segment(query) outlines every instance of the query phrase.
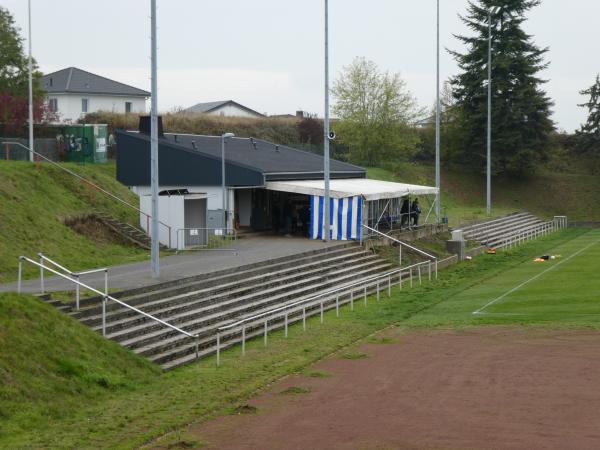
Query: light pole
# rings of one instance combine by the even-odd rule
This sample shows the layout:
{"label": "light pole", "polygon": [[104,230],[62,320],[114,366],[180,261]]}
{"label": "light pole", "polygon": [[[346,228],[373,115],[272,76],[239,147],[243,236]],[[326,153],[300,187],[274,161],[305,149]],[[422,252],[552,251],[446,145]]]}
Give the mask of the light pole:
{"label": "light pole", "polygon": [[492,120],[491,116],[492,86],[492,24],[492,10],[490,9],[488,13],[488,106],[487,116],[488,121],[487,126],[487,167],[486,171],[487,181],[487,199],[486,206],[487,216],[491,215],[491,132]]}
{"label": "light pole", "polygon": [[152,205],[151,248],[151,257],[152,275],[156,278],[160,276],[159,250],[159,216],[158,193],[159,186],[158,147],[157,84],[157,53],[156,30],[156,0],[151,0],[151,150],[151,183]]}
{"label": "light pole", "polygon": [[329,44],[328,21],[328,0],[324,0],[325,12],[325,20],[324,49],[325,53],[324,58],[325,100],[324,123],[324,186],[325,190],[324,201],[324,226],[323,241],[329,241],[330,237],[330,177],[329,144],[329,84]]}
{"label": "light pole", "polygon": [[440,2],[437,0],[437,44],[436,67],[437,72],[436,81],[436,146],[435,162],[436,168],[435,178],[437,191],[436,198],[436,209],[437,223],[440,224],[441,214],[441,197],[440,186],[441,182],[440,169],[440,116],[441,112],[440,91]]}
{"label": "light pole", "polygon": [[31,0],[28,0],[28,45],[29,49],[28,66],[28,87],[29,103],[28,108],[29,134],[29,147],[31,151],[29,153],[30,161],[34,162],[34,140],[33,129],[34,125],[33,120],[33,99],[32,66],[32,44],[31,9]]}
{"label": "light pole", "polygon": [[227,215],[228,201],[226,192],[225,167],[225,145],[226,139],[235,137],[235,133],[224,133],[221,137],[221,142],[222,164],[222,198],[223,220],[223,225],[224,229],[227,229]]}

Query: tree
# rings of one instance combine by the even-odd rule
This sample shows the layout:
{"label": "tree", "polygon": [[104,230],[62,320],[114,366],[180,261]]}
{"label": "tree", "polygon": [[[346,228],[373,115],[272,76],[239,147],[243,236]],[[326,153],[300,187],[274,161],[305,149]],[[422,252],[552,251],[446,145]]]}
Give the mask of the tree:
{"label": "tree", "polygon": [[584,153],[592,153],[600,157],[600,74],[597,74],[595,83],[588,89],[580,91],[581,95],[589,96],[588,102],[578,105],[588,109],[588,117],[586,123],[581,126],[580,130],[576,130],[576,147],[579,152]]}
{"label": "tree", "polygon": [[[0,7],[0,120],[8,129],[18,128],[26,122],[28,105],[28,57],[24,54],[23,40],[19,35],[19,30],[15,25],[14,19],[7,9]],[[39,121],[47,117],[47,111],[44,105],[45,93],[40,85],[41,74],[37,69],[37,64],[33,60],[33,87],[34,109],[34,119]]]}
{"label": "tree", "polygon": [[335,102],[333,112],[340,120],[333,126],[341,142],[350,147],[350,160],[372,166],[384,161],[410,157],[415,152],[418,138],[411,125],[419,114],[415,99],[406,89],[405,83],[398,74],[380,73],[376,64],[363,58],[356,58],[351,65],[344,67],[340,77],[335,81],[332,91]]}
{"label": "tree", "polygon": [[456,36],[468,49],[466,53],[450,52],[455,58],[462,73],[452,79],[454,94],[460,113],[461,120],[460,124],[465,138],[463,160],[483,168],[486,159],[487,123],[488,15],[491,11],[492,39],[492,166],[495,173],[524,173],[533,170],[537,161],[544,158],[550,134],[555,128],[550,118],[552,102],[541,87],[545,82],[536,75],[547,66],[543,58],[548,48],[539,48],[532,42],[532,36],[524,32],[522,28],[526,12],[539,4],[541,0],[480,0],[469,3],[467,16],[460,19],[474,32],[474,36]]}

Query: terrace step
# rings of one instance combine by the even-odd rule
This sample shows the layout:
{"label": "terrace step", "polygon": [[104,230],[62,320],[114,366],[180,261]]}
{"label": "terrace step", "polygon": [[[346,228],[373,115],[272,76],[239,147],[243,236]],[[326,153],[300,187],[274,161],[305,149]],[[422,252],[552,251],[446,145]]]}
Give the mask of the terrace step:
{"label": "terrace step", "polygon": [[[392,268],[391,263],[382,259],[353,242],[349,242],[324,249],[310,251],[245,266],[222,270],[207,274],[114,293],[113,297],[191,334],[198,335],[200,342],[109,300],[106,306],[105,327],[106,337],[118,342],[123,346],[169,369],[190,361],[188,353],[192,352],[195,360],[196,345],[200,354],[207,355],[214,352],[215,331],[223,325],[257,313],[261,313],[361,280],[385,273]],[[69,311],[70,315],[98,332],[102,332],[102,298],[82,299],[80,311]],[[112,223],[114,227],[125,231],[126,226]]]}

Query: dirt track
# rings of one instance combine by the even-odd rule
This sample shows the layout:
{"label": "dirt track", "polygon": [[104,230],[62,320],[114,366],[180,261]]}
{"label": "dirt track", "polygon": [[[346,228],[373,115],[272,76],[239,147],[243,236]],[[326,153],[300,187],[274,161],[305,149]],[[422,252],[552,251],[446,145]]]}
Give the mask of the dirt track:
{"label": "dirt track", "polygon": [[[344,359],[337,356],[321,362],[309,370],[332,372],[331,378],[315,378],[299,375],[286,378],[248,403],[258,409],[257,413],[227,416],[204,424],[191,427],[191,432],[211,449],[473,449],[600,449],[600,332],[553,331],[488,327],[462,331],[417,333],[400,337],[393,344],[365,344],[357,349],[369,355],[366,359]],[[281,394],[284,390],[293,386],[308,388],[311,392],[302,394]]]}

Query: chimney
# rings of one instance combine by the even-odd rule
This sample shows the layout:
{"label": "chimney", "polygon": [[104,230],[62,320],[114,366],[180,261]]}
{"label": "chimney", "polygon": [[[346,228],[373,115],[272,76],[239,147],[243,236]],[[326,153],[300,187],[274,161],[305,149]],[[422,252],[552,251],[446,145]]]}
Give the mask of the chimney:
{"label": "chimney", "polygon": [[302,110],[297,110],[296,113],[296,117],[299,118],[304,118],[305,116],[305,112]]}
{"label": "chimney", "polygon": [[[139,121],[139,132],[146,135],[150,136],[151,122],[151,116],[140,116]],[[163,126],[162,121],[162,116],[158,116],[158,138],[164,138]]]}

